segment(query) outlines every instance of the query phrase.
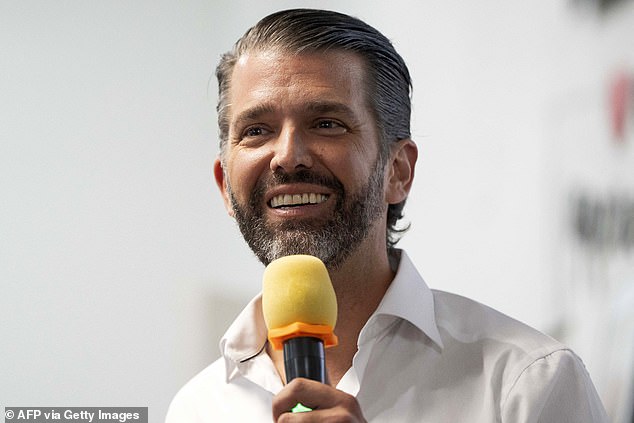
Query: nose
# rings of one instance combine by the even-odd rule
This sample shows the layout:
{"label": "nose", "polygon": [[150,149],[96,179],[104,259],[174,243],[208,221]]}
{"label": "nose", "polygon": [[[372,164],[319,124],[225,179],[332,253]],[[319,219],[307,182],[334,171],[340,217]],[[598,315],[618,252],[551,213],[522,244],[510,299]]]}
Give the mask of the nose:
{"label": "nose", "polygon": [[274,154],[271,160],[270,165],[272,171],[284,170],[285,172],[290,173],[302,168],[311,168],[313,164],[313,160],[309,144],[300,130],[292,126],[285,126],[282,130],[275,144],[274,150]]}

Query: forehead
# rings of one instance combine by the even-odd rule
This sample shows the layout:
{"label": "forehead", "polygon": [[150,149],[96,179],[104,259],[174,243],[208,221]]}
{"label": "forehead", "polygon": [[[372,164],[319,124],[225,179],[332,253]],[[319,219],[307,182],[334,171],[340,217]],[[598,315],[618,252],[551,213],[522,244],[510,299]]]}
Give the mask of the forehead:
{"label": "forehead", "polygon": [[274,50],[246,52],[237,61],[231,76],[230,103],[234,113],[240,108],[253,106],[259,102],[278,102],[280,107],[310,101],[327,99],[348,104],[366,105],[367,91],[365,63],[361,57],[353,52],[337,51],[314,52],[297,54]]}

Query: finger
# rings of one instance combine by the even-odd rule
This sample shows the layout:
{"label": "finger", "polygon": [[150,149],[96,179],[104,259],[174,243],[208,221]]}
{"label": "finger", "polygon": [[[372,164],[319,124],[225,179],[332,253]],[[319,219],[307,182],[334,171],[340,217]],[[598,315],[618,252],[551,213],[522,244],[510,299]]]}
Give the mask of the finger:
{"label": "finger", "polygon": [[328,386],[318,382],[302,378],[296,378],[284,387],[280,392],[273,400],[272,406],[274,421],[278,419],[281,414],[288,412],[294,408],[299,403],[308,408],[314,409],[319,402],[319,398],[325,395],[319,393],[325,388],[333,389]]}
{"label": "finger", "polygon": [[[281,416],[285,416],[281,421],[324,421],[319,419],[329,416],[330,417],[334,415],[343,416],[357,416],[357,418],[341,420],[344,421],[363,421],[359,404],[353,396],[322,383],[306,379],[298,378],[289,383],[273,400],[273,413],[274,421],[278,421]],[[295,407],[299,402],[307,407],[310,407],[313,411],[306,413],[293,414],[289,411]]]}
{"label": "finger", "polygon": [[359,407],[355,402],[354,406],[349,408],[344,406],[341,404],[332,408],[320,408],[309,412],[299,413],[286,412],[281,414],[276,421],[278,423],[321,423],[326,421],[330,421],[356,423],[366,423],[366,421],[362,415]]}

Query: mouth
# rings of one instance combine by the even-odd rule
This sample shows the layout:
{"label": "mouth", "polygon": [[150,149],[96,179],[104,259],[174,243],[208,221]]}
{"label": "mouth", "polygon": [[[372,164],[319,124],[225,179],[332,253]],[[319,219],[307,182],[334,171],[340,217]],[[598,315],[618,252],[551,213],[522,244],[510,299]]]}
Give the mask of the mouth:
{"label": "mouth", "polygon": [[278,209],[284,207],[295,207],[320,204],[324,202],[328,199],[329,195],[320,193],[303,193],[299,194],[280,194],[273,197],[269,202],[269,206],[275,209]]}

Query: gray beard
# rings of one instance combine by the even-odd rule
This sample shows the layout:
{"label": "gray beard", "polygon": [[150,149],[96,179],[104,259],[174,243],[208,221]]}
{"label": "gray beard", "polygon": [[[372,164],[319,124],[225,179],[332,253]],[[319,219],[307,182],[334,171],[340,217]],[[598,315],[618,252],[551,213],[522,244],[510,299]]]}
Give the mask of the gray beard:
{"label": "gray beard", "polygon": [[[383,195],[383,160],[378,158],[368,183],[357,192],[347,196],[340,181],[335,178],[327,178],[321,177],[308,170],[301,170],[293,174],[274,173],[271,181],[258,184],[252,193],[248,206],[239,204],[228,183],[228,191],[238,226],[245,240],[259,260],[265,265],[278,258],[289,255],[300,254],[312,255],[321,259],[329,270],[337,269],[362,242],[367,237],[371,227],[386,212]],[[271,187],[281,183],[303,182],[326,186],[335,193],[337,201],[331,215],[317,219],[295,219],[273,224],[266,222],[264,215],[264,193]]]}

